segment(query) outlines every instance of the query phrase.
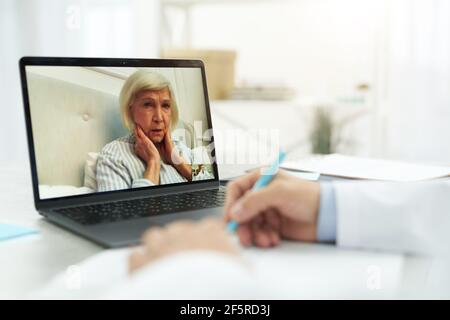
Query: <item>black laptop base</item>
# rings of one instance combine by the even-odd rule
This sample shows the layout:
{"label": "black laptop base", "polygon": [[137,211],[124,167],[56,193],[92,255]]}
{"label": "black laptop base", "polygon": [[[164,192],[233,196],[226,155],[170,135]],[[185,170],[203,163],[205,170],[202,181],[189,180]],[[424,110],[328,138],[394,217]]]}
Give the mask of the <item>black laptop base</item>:
{"label": "black laptop base", "polygon": [[121,201],[92,205],[73,207],[40,212],[51,221],[102,246],[108,248],[138,245],[145,230],[153,226],[162,226],[173,221],[182,219],[197,220],[210,216],[215,216],[219,218],[223,217],[223,206],[225,198],[225,188],[221,188],[184,193]]}

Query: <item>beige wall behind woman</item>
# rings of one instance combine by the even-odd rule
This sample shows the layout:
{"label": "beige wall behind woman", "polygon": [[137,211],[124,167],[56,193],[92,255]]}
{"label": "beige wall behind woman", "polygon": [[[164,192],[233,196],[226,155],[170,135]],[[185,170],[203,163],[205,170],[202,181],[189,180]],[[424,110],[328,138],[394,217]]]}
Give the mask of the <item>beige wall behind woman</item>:
{"label": "beige wall behind woman", "polygon": [[[202,133],[208,129],[207,122],[205,101],[203,91],[201,72],[199,68],[142,68],[152,71],[160,73],[170,81],[174,90],[178,104],[180,113],[180,118],[193,126],[195,121],[201,121],[202,125]],[[137,70],[136,68],[121,67],[101,68],[67,67],[33,67],[33,73],[41,74],[48,77],[57,79],[113,95],[118,97],[123,84],[128,76]]]}
{"label": "beige wall behind woman", "polygon": [[99,152],[106,143],[126,134],[126,130],[121,126],[117,97],[108,93],[27,71],[32,127],[39,184],[54,185],[70,185],[78,187],[82,187],[84,176],[83,171],[88,152]]}

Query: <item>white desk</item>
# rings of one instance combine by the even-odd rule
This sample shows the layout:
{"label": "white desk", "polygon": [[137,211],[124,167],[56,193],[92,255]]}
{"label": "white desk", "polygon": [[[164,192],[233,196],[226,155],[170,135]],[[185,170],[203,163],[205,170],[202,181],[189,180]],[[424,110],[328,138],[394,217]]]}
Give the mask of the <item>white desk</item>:
{"label": "white desk", "polygon": [[20,297],[32,290],[43,285],[54,275],[64,270],[69,266],[78,262],[103,250],[94,244],[44,221],[34,208],[31,180],[28,165],[22,167],[4,167],[0,169],[0,219],[1,223],[8,223],[31,227],[39,230],[39,234],[0,242],[0,299]]}
{"label": "white desk", "polygon": [[[409,258],[398,255],[354,251],[339,249],[333,246],[291,243],[286,243],[273,251],[249,250],[245,255],[249,258],[258,254],[260,263],[273,261],[282,256],[286,259],[290,259],[291,263],[278,266],[281,272],[294,269],[298,271],[298,277],[290,282],[291,289],[287,291],[286,297],[305,298],[323,297],[336,298],[394,298],[399,294],[403,297],[409,297],[417,292],[424,280],[429,266],[426,260],[415,258]],[[39,229],[39,234],[0,242],[0,299],[23,297],[29,293],[47,284],[50,279],[73,265],[102,251],[100,247],[69,232],[52,225],[40,217],[34,209],[29,169],[26,165],[22,167],[4,167],[0,169],[0,210],[2,223],[12,223]],[[367,288],[370,272],[374,272],[373,266],[380,268],[382,278],[380,290]]]}

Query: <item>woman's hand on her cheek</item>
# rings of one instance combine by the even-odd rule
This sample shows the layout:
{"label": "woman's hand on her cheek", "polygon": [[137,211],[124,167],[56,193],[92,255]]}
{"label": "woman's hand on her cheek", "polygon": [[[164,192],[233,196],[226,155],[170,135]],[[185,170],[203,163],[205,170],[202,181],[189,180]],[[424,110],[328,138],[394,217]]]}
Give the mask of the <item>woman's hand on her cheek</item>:
{"label": "woman's hand on her cheek", "polygon": [[130,273],[163,257],[180,252],[195,250],[207,250],[225,253],[233,255],[237,255],[236,249],[233,245],[230,237],[227,233],[223,222],[216,219],[209,218],[199,222],[185,221],[180,221],[172,223],[163,228],[156,227],[150,229],[143,235],[142,240],[143,247],[139,250],[137,250],[130,256],[129,265]]}
{"label": "woman's hand on her cheek", "polygon": [[159,148],[161,155],[166,163],[173,165],[175,165],[183,163],[184,161],[179,154],[177,149],[174,143],[173,142],[170,131],[167,131],[167,132],[164,137],[164,139],[160,145]]}
{"label": "woman's hand on her cheek", "polygon": [[175,147],[173,143],[170,131],[168,130],[164,136],[164,138],[159,146],[159,149],[161,153],[161,155],[166,163],[171,164],[172,162],[172,152]]}
{"label": "woman's hand on her cheek", "polygon": [[135,127],[135,132],[136,142],[134,148],[135,153],[148,165],[150,161],[154,161],[159,163],[160,159],[159,151],[158,150],[153,143],[145,134],[141,128],[137,124]]}
{"label": "woman's hand on her cheek", "polygon": [[280,171],[272,182],[266,187],[258,191],[250,190],[261,174],[257,171],[246,176],[231,182],[228,186],[225,208],[225,214],[226,220],[235,219],[239,224],[237,234],[242,244],[246,246],[253,245],[264,247],[270,247],[278,244],[281,238],[303,241],[316,241],[316,229],[320,198],[320,189],[319,184],[298,179]]}
{"label": "woman's hand on her cheek", "polygon": [[146,169],[144,173],[143,178],[148,180],[155,184],[159,184],[160,180],[160,156],[158,150],[150,139],[145,135],[143,131],[140,127],[136,125],[135,130],[136,142],[134,148],[136,155],[142,159],[146,164]]}

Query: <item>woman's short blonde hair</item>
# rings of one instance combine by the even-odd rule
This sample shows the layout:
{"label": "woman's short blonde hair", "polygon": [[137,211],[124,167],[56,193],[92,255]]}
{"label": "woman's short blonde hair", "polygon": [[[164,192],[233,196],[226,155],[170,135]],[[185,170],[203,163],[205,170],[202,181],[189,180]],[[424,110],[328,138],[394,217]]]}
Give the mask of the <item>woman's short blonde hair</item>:
{"label": "woman's short blonde hair", "polygon": [[119,100],[121,115],[123,124],[128,130],[133,131],[135,127],[130,108],[133,103],[138,93],[146,90],[159,91],[168,88],[171,100],[171,125],[170,130],[172,131],[176,126],[178,122],[179,116],[178,106],[177,105],[175,96],[170,82],[161,74],[154,72],[142,70],[138,70],[128,77],[121,90]]}

